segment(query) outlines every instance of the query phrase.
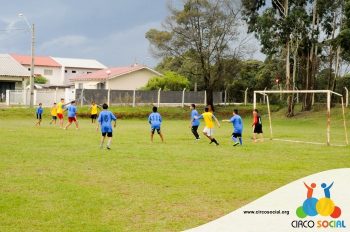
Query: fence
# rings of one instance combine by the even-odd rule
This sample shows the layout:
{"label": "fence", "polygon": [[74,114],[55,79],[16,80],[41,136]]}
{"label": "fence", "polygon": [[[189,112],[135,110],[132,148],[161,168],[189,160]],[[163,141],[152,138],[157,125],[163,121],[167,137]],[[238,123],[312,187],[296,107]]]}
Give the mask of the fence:
{"label": "fence", "polygon": [[[189,91],[152,91],[130,90],[115,90],[93,89],[77,89],[75,93],[78,104],[83,105],[89,105],[93,101],[99,104],[103,103],[107,103],[110,105],[131,105],[133,106],[145,104],[157,104],[158,106],[163,105],[181,105],[193,103],[200,104],[206,104],[206,91],[193,92]],[[214,92],[213,96],[214,100],[214,104],[221,104],[223,99],[222,98],[222,92]]]}
{"label": "fence", "polygon": [[[43,106],[51,106],[54,102],[58,102],[61,98],[64,98],[67,102],[71,101],[75,99],[75,91],[76,90],[67,88],[68,89],[60,89],[38,90],[34,90],[33,103],[35,105],[37,105],[42,102]],[[30,101],[30,91],[28,90],[7,90],[6,93],[6,104],[9,105],[22,105],[24,106],[29,105]]]}

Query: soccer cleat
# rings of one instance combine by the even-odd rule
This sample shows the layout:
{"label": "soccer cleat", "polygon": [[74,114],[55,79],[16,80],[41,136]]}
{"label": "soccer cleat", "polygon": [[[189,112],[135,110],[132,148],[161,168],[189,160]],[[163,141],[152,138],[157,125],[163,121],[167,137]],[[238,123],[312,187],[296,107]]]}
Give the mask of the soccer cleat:
{"label": "soccer cleat", "polygon": [[108,145],[107,148],[108,150],[112,150],[111,149]]}
{"label": "soccer cleat", "polygon": [[240,144],[241,143],[237,142],[232,146],[236,146]]}

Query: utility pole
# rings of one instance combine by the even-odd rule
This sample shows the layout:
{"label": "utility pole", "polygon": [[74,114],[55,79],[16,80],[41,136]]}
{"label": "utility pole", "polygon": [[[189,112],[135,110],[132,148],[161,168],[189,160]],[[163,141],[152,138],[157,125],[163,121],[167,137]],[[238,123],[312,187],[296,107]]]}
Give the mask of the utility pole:
{"label": "utility pole", "polygon": [[30,85],[30,108],[33,108],[34,102],[34,75],[35,57],[35,25],[33,24],[32,23],[31,30],[32,35],[31,40],[31,68]]}
{"label": "utility pole", "polygon": [[18,16],[24,19],[25,22],[30,30],[31,34],[31,67],[30,72],[31,70],[30,81],[30,100],[29,104],[30,108],[33,108],[34,104],[34,77],[35,71],[34,73],[35,65],[35,27],[34,23],[31,25],[25,15],[21,13],[19,13]]}

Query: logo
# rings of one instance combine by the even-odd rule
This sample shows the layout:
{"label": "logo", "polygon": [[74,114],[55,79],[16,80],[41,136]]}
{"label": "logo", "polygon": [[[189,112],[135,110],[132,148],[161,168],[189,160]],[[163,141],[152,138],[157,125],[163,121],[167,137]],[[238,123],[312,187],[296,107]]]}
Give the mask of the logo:
{"label": "logo", "polygon": [[329,216],[332,218],[336,219],[340,217],[341,215],[341,208],[335,205],[334,201],[331,198],[331,193],[330,189],[331,189],[334,183],[334,182],[327,186],[327,184],[322,182],[321,186],[323,189],[324,193],[324,197],[319,199],[313,197],[313,192],[316,187],[317,187],[315,183],[312,183],[309,187],[304,181],[304,184],[307,189],[307,198],[304,202],[303,205],[297,208],[296,213],[297,216],[302,219],[307,217],[308,216],[313,217],[318,215],[325,216]]}
{"label": "logo", "polygon": [[319,221],[309,220],[294,220],[291,224],[293,228],[313,228],[315,227],[319,229],[324,228],[346,228],[345,221],[343,220],[334,220],[339,218],[342,214],[341,208],[335,204],[335,203],[331,198],[331,188],[333,187],[334,181],[330,184],[323,183],[319,186],[323,189],[324,197],[318,199],[313,196],[314,190],[317,186],[316,183],[311,183],[310,186],[304,182],[304,184],[307,189],[307,197],[303,204],[296,209],[296,215],[301,219],[309,217],[314,217],[318,216],[326,217],[330,217],[330,220],[317,220]]}

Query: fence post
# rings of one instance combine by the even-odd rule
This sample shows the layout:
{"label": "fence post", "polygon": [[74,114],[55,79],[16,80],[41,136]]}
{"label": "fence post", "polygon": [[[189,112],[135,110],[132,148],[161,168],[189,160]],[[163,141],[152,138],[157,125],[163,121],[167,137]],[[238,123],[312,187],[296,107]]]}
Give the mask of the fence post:
{"label": "fence post", "polygon": [[185,100],[185,94],[186,88],[183,89],[182,98],[182,108],[184,108]]}
{"label": "fence post", "polygon": [[204,96],[204,105],[207,105],[207,93],[205,89]]}
{"label": "fence post", "polygon": [[80,99],[81,102],[80,103],[81,107],[83,107],[84,102],[83,98],[84,100],[84,87],[81,92]]}
{"label": "fence post", "polygon": [[160,107],[160,99],[161,87],[158,91],[158,100],[157,107]]}
{"label": "fence post", "polygon": [[37,90],[34,90],[34,95],[33,100],[34,98],[33,103],[33,105],[37,105],[38,104],[37,101]]}
{"label": "fence post", "polygon": [[[299,92],[297,92],[297,98],[296,101],[298,105],[299,103]],[[296,90],[300,90],[296,87],[295,88]]]}
{"label": "fence post", "polygon": [[[263,97],[263,104],[267,103],[266,102],[266,94],[264,94]],[[265,87],[264,92],[267,90],[267,87]]]}
{"label": "fence post", "polygon": [[55,97],[54,102],[57,102],[57,97],[58,87],[56,87],[55,92]]}
{"label": "fence post", "polygon": [[133,94],[133,101],[132,106],[135,107],[136,105],[136,89],[134,89]]}
{"label": "fence post", "polygon": [[227,103],[227,89],[225,89],[224,96],[224,104],[226,107]]}
{"label": "fence post", "polygon": [[27,94],[26,89],[21,90],[23,91],[22,94],[23,100],[23,104],[24,106],[27,105]]}
{"label": "fence post", "polygon": [[245,91],[245,96],[244,101],[245,107],[247,105],[248,101],[248,92],[249,88],[248,87]]}
{"label": "fence post", "polygon": [[349,105],[349,91],[347,87],[344,87],[346,92],[345,106],[348,107]]}
{"label": "fence post", "polygon": [[256,100],[257,100],[256,96],[256,92],[254,90],[253,101],[253,109],[256,109]]}
{"label": "fence post", "polygon": [[9,106],[10,104],[10,90],[6,90],[6,105]]}
{"label": "fence post", "polygon": [[110,90],[112,89],[108,88],[107,93],[107,102],[108,106],[112,106],[110,104]]}
{"label": "fence post", "polygon": [[330,143],[330,132],[331,116],[330,114],[331,110],[331,91],[328,91],[327,94],[327,144],[329,147]]}
{"label": "fence post", "polygon": [[312,93],[312,107],[314,105],[315,101],[315,95],[316,94]]}

